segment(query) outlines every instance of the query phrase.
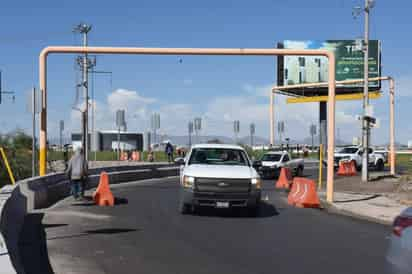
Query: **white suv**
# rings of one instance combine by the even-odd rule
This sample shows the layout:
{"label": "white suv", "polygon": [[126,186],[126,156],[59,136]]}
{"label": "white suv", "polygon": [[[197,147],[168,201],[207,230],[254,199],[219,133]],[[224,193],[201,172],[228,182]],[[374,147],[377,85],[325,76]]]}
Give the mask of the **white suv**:
{"label": "white suv", "polygon": [[182,164],[180,172],[181,193],[180,198],[180,210],[182,214],[194,212],[196,208],[201,206],[219,208],[229,208],[242,207],[248,209],[250,215],[256,216],[259,210],[259,206],[261,199],[261,180],[259,175],[253,167],[249,158],[246,152],[242,147],[235,145],[213,144],[201,144],[193,146],[184,160],[181,159],[178,163]]}

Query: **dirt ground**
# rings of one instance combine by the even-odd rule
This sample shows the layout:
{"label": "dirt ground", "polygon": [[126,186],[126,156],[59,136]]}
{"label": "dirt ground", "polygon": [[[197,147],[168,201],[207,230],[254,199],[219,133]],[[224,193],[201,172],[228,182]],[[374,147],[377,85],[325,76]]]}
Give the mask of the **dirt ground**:
{"label": "dirt ground", "polygon": [[375,173],[371,173],[370,181],[366,183],[362,183],[360,176],[346,177],[336,176],[334,189],[338,192],[354,193],[383,195],[395,200],[403,204],[408,205],[412,205],[412,176],[408,175],[403,175],[395,177],[390,176],[386,174]]}

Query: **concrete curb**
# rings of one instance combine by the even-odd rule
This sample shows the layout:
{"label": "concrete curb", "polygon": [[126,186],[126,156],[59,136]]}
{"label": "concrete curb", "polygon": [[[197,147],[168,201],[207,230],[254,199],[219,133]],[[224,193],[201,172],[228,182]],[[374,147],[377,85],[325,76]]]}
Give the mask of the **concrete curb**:
{"label": "concrete curb", "polygon": [[332,204],[328,203],[325,199],[321,198],[320,197],[321,207],[322,209],[331,214],[337,215],[341,215],[355,219],[360,220],[381,224],[389,226],[392,225],[392,222],[388,222],[388,221],[373,217],[357,213],[357,212],[339,208]]}

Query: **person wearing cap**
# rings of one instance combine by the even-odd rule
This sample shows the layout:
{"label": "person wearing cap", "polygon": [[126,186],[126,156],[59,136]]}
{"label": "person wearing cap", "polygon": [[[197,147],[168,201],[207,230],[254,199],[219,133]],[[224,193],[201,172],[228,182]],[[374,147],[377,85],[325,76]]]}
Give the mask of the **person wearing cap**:
{"label": "person wearing cap", "polygon": [[77,148],[74,154],[71,158],[69,162],[67,167],[66,172],[69,178],[71,186],[71,193],[76,200],[83,198],[84,192],[84,182],[87,176],[88,163],[84,160],[83,148]]}

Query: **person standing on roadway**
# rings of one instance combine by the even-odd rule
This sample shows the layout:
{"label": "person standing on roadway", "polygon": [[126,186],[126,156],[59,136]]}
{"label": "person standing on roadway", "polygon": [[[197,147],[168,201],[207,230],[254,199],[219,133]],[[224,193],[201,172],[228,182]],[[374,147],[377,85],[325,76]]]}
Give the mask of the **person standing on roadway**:
{"label": "person standing on roadway", "polygon": [[166,145],[165,150],[166,155],[167,153],[168,161],[169,163],[173,162],[173,147],[171,143],[169,141]]}
{"label": "person standing on roadway", "polygon": [[83,150],[82,148],[77,148],[74,154],[71,158],[69,162],[67,167],[66,172],[69,178],[71,186],[71,193],[76,200],[83,198],[84,194],[85,180],[87,176],[88,164],[86,160],[85,162]]}

